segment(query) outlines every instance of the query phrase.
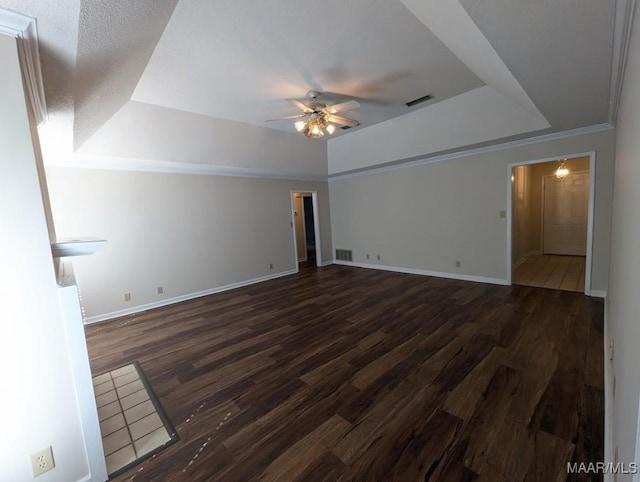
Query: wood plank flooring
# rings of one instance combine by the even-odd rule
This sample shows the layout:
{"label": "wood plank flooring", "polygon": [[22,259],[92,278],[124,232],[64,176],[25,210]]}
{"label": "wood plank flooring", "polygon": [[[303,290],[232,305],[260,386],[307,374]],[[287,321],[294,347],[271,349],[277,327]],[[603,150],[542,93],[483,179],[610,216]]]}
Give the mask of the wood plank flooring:
{"label": "wood plank flooring", "polygon": [[506,287],[339,266],[302,270],[299,274],[86,327],[92,369],[96,374],[138,359],[182,440],[116,479],[142,481],[350,480],[365,481],[532,481],[579,480],[567,477],[567,461],[592,462],[603,460],[603,303],[580,294],[519,286]]}
{"label": "wood plank flooring", "polygon": [[513,276],[513,283],[521,285],[539,287],[584,293],[585,289],[585,256],[534,255],[530,255],[520,265],[515,268]]}

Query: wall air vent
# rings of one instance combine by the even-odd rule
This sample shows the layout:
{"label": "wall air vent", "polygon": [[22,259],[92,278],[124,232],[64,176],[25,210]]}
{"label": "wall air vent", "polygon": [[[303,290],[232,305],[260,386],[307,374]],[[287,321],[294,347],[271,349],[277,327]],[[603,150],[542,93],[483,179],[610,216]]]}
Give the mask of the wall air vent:
{"label": "wall air vent", "polygon": [[339,261],[353,261],[352,252],[352,250],[335,249],[335,259]]}
{"label": "wall air vent", "polygon": [[416,105],[430,100],[434,98],[431,94],[427,94],[427,95],[420,97],[410,101],[405,104],[407,107],[411,107]]}

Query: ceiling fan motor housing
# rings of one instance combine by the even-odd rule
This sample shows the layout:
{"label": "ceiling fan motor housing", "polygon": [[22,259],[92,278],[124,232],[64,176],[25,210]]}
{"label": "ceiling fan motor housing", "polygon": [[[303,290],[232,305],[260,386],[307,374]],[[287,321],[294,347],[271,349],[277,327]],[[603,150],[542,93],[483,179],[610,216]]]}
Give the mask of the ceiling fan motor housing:
{"label": "ceiling fan motor housing", "polygon": [[317,112],[325,108],[326,108],[326,104],[317,102],[312,102],[306,105],[310,108]]}

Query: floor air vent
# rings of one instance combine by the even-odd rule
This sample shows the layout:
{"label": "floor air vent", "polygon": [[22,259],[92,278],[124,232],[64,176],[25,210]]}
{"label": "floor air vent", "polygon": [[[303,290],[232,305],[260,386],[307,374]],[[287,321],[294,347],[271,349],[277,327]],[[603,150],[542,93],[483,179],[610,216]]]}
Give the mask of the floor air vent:
{"label": "floor air vent", "polygon": [[336,249],[336,260],[343,261],[353,261],[352,254],[352,250],[350,250]]}

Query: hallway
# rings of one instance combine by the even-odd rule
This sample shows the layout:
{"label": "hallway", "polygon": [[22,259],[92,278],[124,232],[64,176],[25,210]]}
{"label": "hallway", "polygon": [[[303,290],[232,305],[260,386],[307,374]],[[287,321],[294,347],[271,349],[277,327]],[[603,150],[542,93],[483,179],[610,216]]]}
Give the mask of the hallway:
{"label": "hallway", "polygon": [[520,265],[515,268],[513,276],[513,284],[536,287],[578,292],[584,293],[585,287],[585,257],[581,256],[537,255],[530,255]]}

